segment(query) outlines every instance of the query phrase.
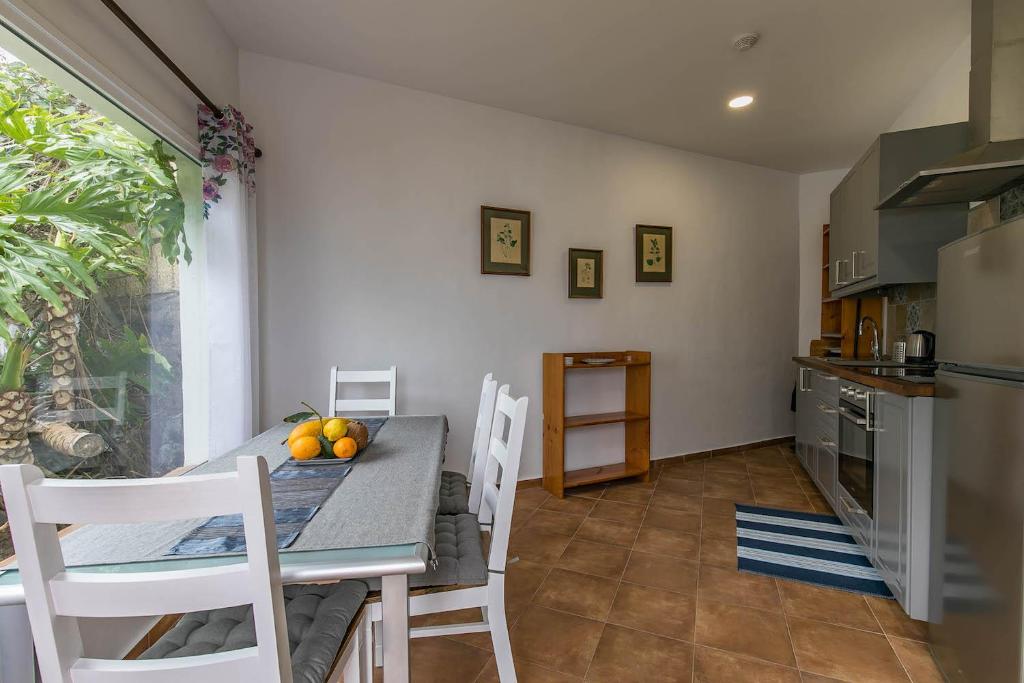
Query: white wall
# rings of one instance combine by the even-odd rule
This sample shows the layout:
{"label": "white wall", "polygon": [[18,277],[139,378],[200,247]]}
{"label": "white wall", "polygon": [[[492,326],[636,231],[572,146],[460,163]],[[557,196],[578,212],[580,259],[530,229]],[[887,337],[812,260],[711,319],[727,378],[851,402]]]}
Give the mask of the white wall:
{"label": "white wall", "polygon": [[[240,58],[242,101],[263,149],[259,194],[263,427],[294,411],[301,399],[326,404],[328,367],[335,363],[366,369],[399,365],[399,412],[448,414],[451,424],[448,467],[465,468],[480,379],[487,370],[532,399],[522,478],[541,474],[541,353],[547,351],[647,349],[654,351],[653,456],[660,457],[792,434],[790,357],[797,318],[797,176],[684,152],[245,52]],[[532,277],[479,275],[479,208],[482,203],[533,210]],[[675,280],[670,286],[634,284],[633,226],[637,223],[672,225],[675,231]],[[600,301],[566,299],[567,249],[572,246],[605,249],[605,299]]]}
{"label": "white wall", "polygon": [[[804,355],[808,353],[810,340],[818,338],[820,330],[821,225],[829,221],[829,194],[850,169],[847,168],[800,175],[799,179],[800,263],[799,331],[797,353]],[[968,119],[968,95],[970,64],[970,37],[968,36],[913,96],[889,129],[890,132],[964,121]],[[865,152],[871,141],[865,141]]]}
{"label": "white wall", "polygon": [[[140,41],[98,1],[68,0],[3,0],[0,10],[10,12],[2,6],[9,3],[14,8],[25,7],[37,14],[83,49],[87,56],[126,83],[183,130],[196,135],[196,99]],[[151,0],[120,0],[121,7],[182,69],[217,104],[238,103],[238,49],[210,12],[203,0],[175,0],[171,2],[155,2]]]}

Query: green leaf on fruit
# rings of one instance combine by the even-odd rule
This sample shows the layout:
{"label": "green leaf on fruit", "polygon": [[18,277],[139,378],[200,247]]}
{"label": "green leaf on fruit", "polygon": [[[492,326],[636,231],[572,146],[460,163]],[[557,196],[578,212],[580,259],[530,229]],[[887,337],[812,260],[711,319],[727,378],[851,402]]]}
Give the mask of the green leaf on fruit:
{"label": "green leaf on fruit", "polygon": [[287,423],[300,423],[318,416],[316,413],[308,411],[303,411],[284,417],[283,421]]}

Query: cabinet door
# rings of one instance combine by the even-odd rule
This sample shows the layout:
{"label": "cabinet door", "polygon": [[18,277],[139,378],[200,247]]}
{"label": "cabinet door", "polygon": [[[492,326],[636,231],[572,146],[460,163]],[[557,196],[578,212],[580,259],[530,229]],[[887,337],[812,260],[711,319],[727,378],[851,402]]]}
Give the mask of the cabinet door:
{"label": "cabinet door", "polygon": [[906,585],[907,576],[906,571],[908,534],[907,503],[909,498],[910,416],[910,399],[880,392],[875,395],[874,425],[878,429],[875,433],[875,470],[874,475],[877,566],[900,601]]}
{"label": "cabinet door", "polygon": [[836,508],[836,500],[835,496],[837,481],[837,475],[838,459],[835,450],[835,444],[829,436],[819,435],[816,451],[817,455],[817,464],[815,480],[824,496],[832,507]]}
{"label": "cabinet door", "polygon": [[811,369],[800,366],[798,370],[797,393],[796,408],[797,408],[795,433],[797,455],[809,475],[813,478],[814,468],[816,464],[813,457],[812,442],[816,417],[816,405],[810,379]]}
{"label": "cabinet door", "polygon": [[835,291],[849,284],[849,256],[847,246],[849,242],[848,236],[851,229],[849,221],[849,196],[848,177],[835,188],[830,197],[829,273],[830,291]]}
{"label": "cabinet door", "polygon": [[851,279],[857,281],[876,276],[878,272],[879,213],[874,209],[879,200],[879,184],[880,160],[879,143],[877,140],[867,155],[857,167],[856,201],[857,225],[856,237],[851,247]]}

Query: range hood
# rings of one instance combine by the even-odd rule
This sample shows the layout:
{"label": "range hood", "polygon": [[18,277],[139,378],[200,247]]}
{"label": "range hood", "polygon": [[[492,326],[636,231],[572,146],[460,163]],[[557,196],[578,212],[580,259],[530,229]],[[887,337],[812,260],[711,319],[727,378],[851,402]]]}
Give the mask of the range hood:
{"label": "range hood", "polygon": [[931,168],[916,173],[879,204],[877,209],[891,209],[988,200],[1024,182],[1024,0],[972,0],[970,93],[968,130],[970,149]]}

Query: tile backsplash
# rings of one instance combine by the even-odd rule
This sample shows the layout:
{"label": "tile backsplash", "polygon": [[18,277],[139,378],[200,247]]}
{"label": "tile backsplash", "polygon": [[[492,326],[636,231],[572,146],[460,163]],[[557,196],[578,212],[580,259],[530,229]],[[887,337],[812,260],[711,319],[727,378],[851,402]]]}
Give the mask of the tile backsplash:
{"label": "tile backsplash", "polygon": [[1024,183],[1004,193],[1000,197],[1000,220],[1006,221],[1020,215],[1024,214]]}
{"label": "tile backsplash", "polygon": [[893,342],[917,330],[935,331],[936,313],[936,283],[922,283],[890,286],[886,293],[887,299],[886,352],[892,354]]}

